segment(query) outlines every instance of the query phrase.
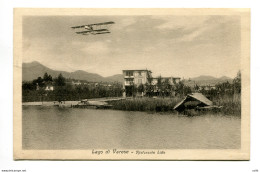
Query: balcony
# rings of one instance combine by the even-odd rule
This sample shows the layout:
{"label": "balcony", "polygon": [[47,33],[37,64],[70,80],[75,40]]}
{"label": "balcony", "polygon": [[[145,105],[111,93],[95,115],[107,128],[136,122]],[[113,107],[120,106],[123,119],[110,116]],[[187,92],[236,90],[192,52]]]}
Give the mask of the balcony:
{"label": "balcony", "polygon": [[133,85],[134,82],[132,81],[126,81],[125,80],[124,85],[127,86]]}
{"label": "balcony", "polygon": [[124,78],[134,78],[134,76],[132,75],[125,75]]}

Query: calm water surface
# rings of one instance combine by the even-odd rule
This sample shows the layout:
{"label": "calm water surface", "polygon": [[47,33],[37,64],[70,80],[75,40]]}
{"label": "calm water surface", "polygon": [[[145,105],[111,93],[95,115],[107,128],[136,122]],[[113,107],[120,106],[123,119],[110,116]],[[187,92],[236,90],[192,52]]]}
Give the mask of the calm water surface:
{"label": "calm water surface", "polygon": [[210,114],[193,117],[181,116],[173,114],[161,114],[157,113],[151,114],[144,112],[135,112],[107,110],[85,109],[78,109],[51,107],[23,106],[23,121],[22,125],[23,149],[86,149],[99,148],[103,149],[108,148],[144,149],[201,149],[205,148],[210,149],[236,149],[240,148],[240,118],[233,116],[226,116]]}

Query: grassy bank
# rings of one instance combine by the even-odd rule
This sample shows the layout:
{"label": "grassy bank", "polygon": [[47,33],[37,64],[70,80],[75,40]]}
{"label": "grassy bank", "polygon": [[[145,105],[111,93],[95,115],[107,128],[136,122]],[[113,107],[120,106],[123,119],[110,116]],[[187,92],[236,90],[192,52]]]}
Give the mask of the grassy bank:
{"label": "grassy bank", "polygon": [[153,99],[155,98],[142,97],[144,98],[139,98],[129,99],[111,102],[110,104],[112,104],[114,109],[118,110],[133,111],[172,111],[174,107],[181,99],[182,98],[159,98]]}
{"label": "grassy bank", "polygon": [[239,94],[235,94],[237,95],[229,96],[223,96],[219,98],[215,98],[213,99],[213,103],[218,106],[222,106],[221,112],[223,112],[225,114],[231,114],[240,115],[241,113],[241,95]]}
{"label": "grassy bank", "polygon": [[[132,111],[138,111],[157,112],[168,112],[173,111],[174,106],[182,100],[183,99],[179,97],[171,98],[159,98],[153,99],[155,98],[142,97],[144,98],[136,98],[117,101],[111,102],[109,103],[113,105],[113,109],[119,110]],[[221,112],[228,115],[240,115],[241,113],[241,102],[240,95],[237,95],[233,96],[226,96],[212,99],[214,105],[221,106],[223,107],[218,111],[213,111],[216,112]]]}

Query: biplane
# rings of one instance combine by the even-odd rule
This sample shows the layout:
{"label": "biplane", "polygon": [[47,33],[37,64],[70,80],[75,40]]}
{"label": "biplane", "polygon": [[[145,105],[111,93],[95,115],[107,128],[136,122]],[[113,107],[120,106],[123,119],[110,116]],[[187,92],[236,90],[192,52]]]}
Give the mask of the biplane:
{"label": "biplane", "polygon": [[91,35],[104,34],[112,33],[109,30],[110,25],[116,23],[112,21],[108,21],[110,22],[99,23],[83,25],[79,26],[74,26],[70,28],[75,29],[85,29],[80,31],[75,32],[75,33],[84,35],[88,35],[93,34]]}

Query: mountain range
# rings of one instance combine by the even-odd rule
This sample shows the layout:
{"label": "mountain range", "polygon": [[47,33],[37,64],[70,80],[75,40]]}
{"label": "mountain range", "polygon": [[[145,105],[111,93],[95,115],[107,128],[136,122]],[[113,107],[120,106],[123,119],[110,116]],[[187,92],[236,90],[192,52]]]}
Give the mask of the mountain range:
{"label": "mountain range", "polygon": [[202,75],[198,77],[191,78],[191,80],[196,81],[202,81],[217,80],[231,80],[233,79],[226,76],[221,76],[223,77],[218,78],[211,76],[206,75]]}
{"label": "mountain range", "polygon": [[[98,74],[92,73],[87,72],[82,70],[78,70],[73,72],[60,71],[51,69],[45,66],[38,62],[34,61],[33,62],[27,63],[23,63],[22,68],[22,80],[25,81],[31,81],[34,79],[38,78],[39,76],[43,77],[44,73],[46,73],[46,72],[53,77],[53,78],[58,76],[61,73],[65,78],[69,78],[79,80],[85,80],[91,82],[123,82],[123,75],[121,74],[117,74],[112,76],[106,77],[104,77]],[[195,82],[200,85],[203,84],[213,84],[221,82],[230,81],[232,81],[232,79],[228,77],[224,76],[217,78],[212,76],[202,75],[198,77],[190,78],[189,80],[185,80],[185,83],[190,84],[188,83],[193,83]]]}
{"label": "mountain range", "polygon": [[232,82],[233,79],[229,77],[225,76],[220,77],[218,78],[211,76],[206,75],[202,75],[198,77],[190,78],[189,80],[185,80],[184,83],[186,85],[192,86],[196,84],[199,85],[214,85],[218,83],[228,82]]}
{"label": "mountain range", "polygon": [[61,73],[65,78],[69,78],[79,80],[85,80],[91,82],[123,82],[123,75],[121,74],[119,74],[107,77],[104,77],[100,75],[94,73],[90,73],[82,70],[78,70],[73,72],[60,71],[51,69],[39,63],[40,62],[32,61],[34,62],[27,63],[23,63],[22,68],[22,80],[25,81],[30,81],[39,77],[43,77],[44,73],[46,73],[46,72],[54,78],[58,76]]}

